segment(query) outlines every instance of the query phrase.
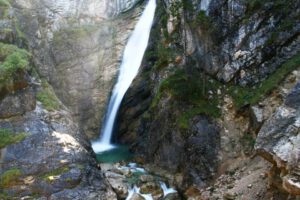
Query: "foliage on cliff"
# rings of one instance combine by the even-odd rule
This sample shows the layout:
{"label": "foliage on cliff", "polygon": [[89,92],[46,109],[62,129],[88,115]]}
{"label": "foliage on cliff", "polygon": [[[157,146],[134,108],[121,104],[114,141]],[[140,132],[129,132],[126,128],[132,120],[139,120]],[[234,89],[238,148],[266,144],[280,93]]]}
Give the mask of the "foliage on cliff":
{"label": "foliage on cliff", "polygon": [[57,98],[53,89],[48,83],[46,80],[42,80],[42,90],[37,93],[37,100],[39,100],[48,111],[53,111],[59,109],[60,106],[58,98]]}
{"label": "foliage on cliff", "polygon": [[14,80],[14,75],[18,72],[24,72],[24,71],[29,69],[30,67],[30,59],[31,55],[30,54],[27,50],[18,48],[17,46],[8,44],[0,43],[0,89],[3,87],[8,86],[12,84]]}

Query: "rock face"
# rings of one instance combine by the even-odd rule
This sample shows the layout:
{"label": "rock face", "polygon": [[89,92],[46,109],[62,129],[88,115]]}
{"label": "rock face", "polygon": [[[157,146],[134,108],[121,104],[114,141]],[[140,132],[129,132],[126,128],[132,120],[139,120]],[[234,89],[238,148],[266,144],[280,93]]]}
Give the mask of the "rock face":
{"label": "rock face", "polygon": [[[246,104],[244,108],[235,113],[235,117],[243,119],[247,115],[244,125],[228,131],[224,126],[226,112],[217,113],[231,94],[227,95],[232,87],[258,89],[263,81],[271,77],[279,67],[300,52],[299,39],[300,28],[297,19],[300,6],[298,1],[268,1],[261,3],[249,1],[222,1],[214,0],[208,1],[192,0],[190,1],[162,1],[156,15],[155,23],[150,38],[150,43],[143,62],[142,70],[127,93],[121,107],[118,140],[123,143],[131,144],[131,149],[145,161],[184,174],[186,185],[194,183],[201,187],[208,183],[214,176],[219,166],[223,166],[225,154],[233,159],[244,154],[249,154],[253,148],[254,141],[253,136],[259,131],[265,118],[261,118],[258,102]],[[241,152],[232,153],[231,150],[237,151],[234,146],[237,142]],[[247,101],[248,96],[246,94],[241,101]],[[245,153],[244,148],[251,149]],[[252,111],[248,108],[251,104]]]}
{"label": "rock face", "polygon": [[[0,121],[0,127],[12,130],[16,132],[26,132],[26,138],[21,142],[8,146],[1,150],[1,176],[3,180],[1,184],[3,192],[8,194],[8,196],[21,197],[28,196],[49,197],[49,199],[92,199],[96,198],[109,199],[115,199],[114,194],[104,180],[96,166],[95,162],[91,155],[89,145],[79,132],[70,115],[67,111],[62,110],[50,113],[44,110],[39,102],[37,106],[33,111],[27,113],[22,117],[20,116]],[[5,174],[12,170],[16,170],[20,173],[7,183],[4,181]]]}
{"label": "rock face", "polygon": [[[201,38],[207,34],[203,28],[200,34],[195,33],[200,40],[195,39],[194,42],[199,41],[196,45],[197,51],[195,52],[203,58],[198,61],[199,67],[203,66],[206,71],[212,74],[216,74],[218,78],[226,82],[233,80],[241,85],[252,85],[259,82],[271,73],[286,60],[290,58],[300,50],[299,41],[299,34],[300,28],[299,23],[296,23],[300,5],[298,1],[291,1],[287,3],[284,1],[276,1],[278,2],[267,1],[263,3],[251,3],[251,1],[222,1],[212,0],[209,5],[207,10],[208,18],[203,17],[198,20],[201,26],[205,28],[206,22],[211,26],[215,26],[217,36],[211,36],[214,41],[211,45],[204,41],[205,37]],[[198,9],[200,2],[194,1]],[[214,35],[213,31],[208,34]]]}
{"label": "rock face", "polygon": [[284,103],[263,126],[258,135],[255,147],[259,154],[275,165],[270,173],[270,180],[272,184],[282,187],[289,193],[295,195],[300,195],[300,178],[299,169],[300,143],[299,133],[300,127],[300,89],[300,81],[293,90],[287,97]]}
{"label": "rock face", "polygon": [[[99,124],[101,120],[105,106],[112,88],[125,44],[129,35],[135,24],[136,20],[141,12],[140,7],[131,12],[122,13],[135,6],[138,1],[108,1],[104,0],[98,1],[91,0],[87,1],[72,1],[68,0],[54,1],[21,1],[17,0],[12,3],[13,9],[10,10],[19,20],[19,29],[24,32],[30,49],[33,53],[34,63],[42,77],[46,78],[53,87],[56,93],[61,100],[70,110],[78,123],[80,128],[90,137],[98,136]],[[122,18],[118,16],[122,14]]]}
{"label": "rock face", "polygon": [[[3,1],[0,6],[0,42],[7,43],[12,43],[20,47],[28,47],[32,53],[29,65],[22,69],[11,74],[9,88],[3,87],[3,76],[0,83],[0,132],[1,136],[0,145],[0,199],[21,199],[25,198],[44,199],[103,199],[114,200],[118,198],[99,170],[87,136],[89,130],[93,130],[98,135],[96,130],[100,121],[101,113],[111,88],[124,45],[141,9],[137,8],[132,12],[124,13],[122,18],[117,18],[119,14],[124,12],[136,5],[137,1],[121,1],[117,6],[104,1],[22,1],[17,0],[9,2]],[[0,66],[2,71],[3,56],[8,57],[5,47],[2,43],[1,50]],[[62,102],[57,99],[50,86],[47,81],[51,83]],[[114,11],[114,20],[110,14]],[[11,62],[12,67],[18,62]],[[45,79],[41,81],[39,74]]]}

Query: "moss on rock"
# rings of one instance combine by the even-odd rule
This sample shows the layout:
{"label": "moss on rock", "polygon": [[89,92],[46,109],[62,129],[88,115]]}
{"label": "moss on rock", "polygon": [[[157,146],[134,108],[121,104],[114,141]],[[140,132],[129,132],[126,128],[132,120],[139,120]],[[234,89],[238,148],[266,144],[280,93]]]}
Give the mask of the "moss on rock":
{"label": "moss on rock", "polygon": [[31,56],[29,52],[27,50],[18,48],[17,46],[8,44],[0,43],[0,91],[2,87],[6,87],[13,84],[14,80],[14,74],[15,76],[17,72],[28,70],[30,69],[30,60]]}
{"label": "moss on rock", "polygon": [[69,167],[65,166],[66,167],[62,167],[54,170],[41,176],[42,179],[48,182],[51,182],[55,180],[57,176],[59,176],[69,171],[70,169]]}
{"label": "moss on rock", "polygon": [[6,188],[14,184],[18,181],[19,178],[22,174],[21,170],[16,168],[12,168],[12,169],[5,171],[0,177],[0,187],[5,188]]}
{"label": "moss on rock", "polygon": [[235,105],[237,109],[239,109],[246,105],[254,105],[263,98],[275,88],[277,87],[279,83],[283,81],[286,76],[294,70],[300,67],[300,53],[299,53],[286,62],[281,66],[265,80],[261,82],[258,86],[252,87],[243,87],[235,85],[229,87],[228,93],[232,96]]}
{"label": "moss on rock", "polygon": [[9,145],[17,143],[23,140],[27,137],[28,134],[26,133],[17,133],[17,134],[12,132],[11,130],[7,129],[0,128],[0,149],[5,147]]}
{"label": "moss on rock", "polygon": [[46,110],[51,111],[52,111],[56,110],[60,108],[60,104],[58,98],[57,98],[53,89],[48,83],[46,80],[42,80],[42,90],[38,92],[36,96],[38,101],[39,101],[42,103]]}

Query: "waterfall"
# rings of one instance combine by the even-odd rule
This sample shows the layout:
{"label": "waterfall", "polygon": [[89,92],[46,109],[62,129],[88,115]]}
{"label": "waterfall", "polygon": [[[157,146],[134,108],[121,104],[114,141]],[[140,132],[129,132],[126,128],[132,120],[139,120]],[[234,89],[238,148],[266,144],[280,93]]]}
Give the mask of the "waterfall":
{"label": "waterfall", "polygon": [[105,118],[103,127],[101,131],[101,138],[97,141],[93,142],[92,145],[93,150],[97,153],[109,150],[115,147],[111,143],[111,139],[113,128],[118,110],[120,106],[122,100],[126,92],[137,74],[143,58],[145,51],[147,47],[151,29],[152,24],[154,17],[156,5],[156,0],[149,0],[149,1],[132,34],[129,39],[124,51],[122,63],[121,63],[119,75],[110,100]]}

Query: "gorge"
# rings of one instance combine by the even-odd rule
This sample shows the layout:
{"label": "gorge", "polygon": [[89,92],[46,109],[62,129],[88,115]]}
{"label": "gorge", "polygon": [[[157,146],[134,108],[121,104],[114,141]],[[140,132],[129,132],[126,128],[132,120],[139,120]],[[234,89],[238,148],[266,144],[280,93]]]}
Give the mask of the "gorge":
{"label": "gorge", "polygon": [[[300,195],[300,91],[300,2],[296,0],[134,0],[0,0],[0,199],[77,200],[115,200],[119,199],[134,200],[152,199],[159,200],[214,200],[219,199],[254,200],[298,200]],[[124,145],[131,156],[120,155]],[[104,154],[111,149],[113,154]]]}

